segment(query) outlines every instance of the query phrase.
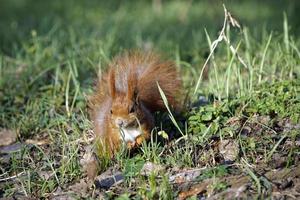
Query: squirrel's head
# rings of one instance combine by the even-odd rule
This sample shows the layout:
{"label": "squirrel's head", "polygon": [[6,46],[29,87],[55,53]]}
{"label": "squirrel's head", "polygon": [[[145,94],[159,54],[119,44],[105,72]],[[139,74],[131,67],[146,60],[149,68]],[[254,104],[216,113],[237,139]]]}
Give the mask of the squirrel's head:
{"label": "squirrel's head", "polygon": [[111,70],[110,73],[109,79],[110,85],[110,95],[112,99],[112,103],[110,113],[111,111],[111,123],[118,128],[124,128],[137,127],[139,122],[138,123],[138,119],[140,119],[140,114],[139,104],[138,93],[136,85],[136,77],[134,73],[130,74],[128,78],[127,87],[126,91],[118,91],[121,89],[117,88],[116,89],[115,76],[115,70]]}
{"label": "squirrel's head", "polygon": [[138,99],[134,99],[128,98],[128,94],[119,94],[114,97],[114,98],[112,102],[111,111],[110,109],[111,115],[111,120],[112,124],[118,128],[125,128],[136,127],[138,126],[139,112],[139,106]]}

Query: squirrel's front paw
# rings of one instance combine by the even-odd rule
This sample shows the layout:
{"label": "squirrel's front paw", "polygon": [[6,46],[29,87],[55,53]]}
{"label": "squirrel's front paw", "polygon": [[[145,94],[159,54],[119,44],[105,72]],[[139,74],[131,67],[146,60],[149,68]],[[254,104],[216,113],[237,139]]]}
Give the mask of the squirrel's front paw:
{"label": "squirrel's front paw", "polygon": [[137,142],[127,142],[127,148],[130,149],[134,148],[134,147],[136,143]]}
{"label": "squirrel's front paw", "polygon": [[135,143],[136,141],[136,145],[138,145],[138,146],[142,144],[145,139],[143,136],[139,136],[137,137]]}

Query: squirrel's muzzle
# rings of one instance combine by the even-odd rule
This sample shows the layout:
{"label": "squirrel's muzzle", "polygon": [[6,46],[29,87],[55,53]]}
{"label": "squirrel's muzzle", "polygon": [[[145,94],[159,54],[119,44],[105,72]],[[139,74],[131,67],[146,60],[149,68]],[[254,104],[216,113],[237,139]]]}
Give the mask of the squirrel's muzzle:
{"label": "squirrel's muzzle", "polygon": [[126,123],[122,118],[116,118],[115,122],[116,126],[120,128],[125,127]]}

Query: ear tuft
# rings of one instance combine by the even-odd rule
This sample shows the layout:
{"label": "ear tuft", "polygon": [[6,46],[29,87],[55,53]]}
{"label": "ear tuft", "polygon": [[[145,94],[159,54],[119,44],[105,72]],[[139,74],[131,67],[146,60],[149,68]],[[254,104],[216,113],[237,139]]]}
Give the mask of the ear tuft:
{"label": "ear tuft", "polygon": [[110,90],[109,92],[113,100],[115,98],[116,94],[115,79],[115,72],[112,68],[109,73],[109,90]]}

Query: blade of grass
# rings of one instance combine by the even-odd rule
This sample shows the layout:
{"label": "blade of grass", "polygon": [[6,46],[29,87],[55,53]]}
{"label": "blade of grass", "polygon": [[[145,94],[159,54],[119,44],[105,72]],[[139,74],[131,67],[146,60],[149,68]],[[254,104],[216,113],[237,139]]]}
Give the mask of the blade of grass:
{"label": "blade of grass", "polygon": [[56,181],[59,186],[60,184],[60,182],[57,174],[56,171],[53,166],[53,165],[52,161],[51,163],[48,157],[44,151],[37,145],[34,145],[35,149],[36,148],[43,154],[44,158],[46,158],[47,161],[54,175]]}
{"label": "blade of grass", "polygon": [[247,164],[245,160],[242,159],[243,166],[246,171],[255,182],[256,184],[258,196],[261,194],[261,184],[259,179],[252,170],[248,167],[250,165],[248,164]]}
{"label": "blade of grass", "polygon": [[[3,72],[3,66],[2,61],[3,63],[3,58],[0,54],[0,80],[2,80]],[[1,85],[1,81],[0,83]]]}
{"label": "blade of grass", "polygon": [[169,118],[170,118],[172,122],[181,134],[183,136],[185,135],[180,128],[173,115],[169,107],[167,98],[166,97],[158,82],[157,81],[157,86],[159,90],[161,96],[165,106],[166,106],[167,110],[169,114]]}
{"label": "blade of grass", "polygon": [[285,12],[284,11],[283,18],[283,22],[284,38],[284,42],[287,54],[288,53],[290,52],[289,37],[288,22],[287,17]]}
{"label": "blade of grass", "polygon": [[249,68],[249,77],[248,88],[251,93],[253,86],[253,68],[251,62],[251,58],[250,54],[251,50],[250,40],[249,42],[248,28],[244,28],[243,30],[244,36],[244,40],[246,45],[246,49],[245,52],[247,61]]}
{"label": "blade of grass", "polygon": [[271,41],[272,37],[272,32],[269,36],[268,40],[263,53],[262,59],[260,65],[259,75],[258,84],[260,84],[262,79],[262,75],[263,71],[264,63],[267,51]]}
{"label": "blade of grass", "polygon": [[226,76],[227,74],[226,83],[226,95],[228,99],[229,96],[229,84],[231,76],[231,67],[236,56],[236,54],[233,54],[231,58],[230,62],[228,66]]}
{"label": "blade of grass", "polygon": [[[218,100],[220,101],[221,99],[221,95],[219,82],[219,78],[218,71],[216,65],[215,59],[214,58],[214,54],[212,54],[212,62],[214,70],[215,80],[215,81],[217,85]],[[210,51],[212,51],[212,45],[210,37],[206,29],[204,29],[207,41],[209,45]]]}
{"label": "blade of grass", "polygon": [[76,64],[74,60],[73,61],[71,65],[69,62],[70,73],[71,71],[73,83],[75,87],[75,94],[74,94],[70,109],[70,111],[71,113],[73,109],[79,92],[80,92],[80,84],[77,79],[78,75],[77,65]]}
{"label": "blade of grass", "polygon": [[290,44],[291,48],[296,51],[297,55],[299,58],[300,60],[300,52],[298,48],[295,43],[295,41],[292,41]]}
{"label": "blade of grass", "polygon": [[287,137],[287,133],[286,133],[283,135],[282,136],[280,139],[274,146],[267,157],[267,161],[269,161],[272,156],[281,142]]}
{"label": "blade of grass", "polygon": [[70,83],[71,75],[71,71],[70,71],[67,78],[65,93],[65,106],[68,118],[69,117],[70,117],[69,101],[69,97]]}
{"label": "blade of grass", "polygon": [[45,74],[55,68],[56,68],[56,66],[52,66],[50,67],[49,67],[40,72],[37,76],[34,76],[34,79],[31,80],[29,84],[29,86],[33,85],[35,81],[36,81],[40,78]]}
{"label": "blade of grass", "polygon": [[194,95],[195,95],[200,85],[204,71],[205,67],[207,67],[208,62],[213,55],[214,52],[216,48],[221,41],[223,41],[226,27],[227,21],[227,11],[225,6],[223,3],[224,11],[224,17],[223,26],[218,37],[211,45],[211,49],[210,53],[202,67],[199,77],[197,81],[196,86],[194,91]]}

